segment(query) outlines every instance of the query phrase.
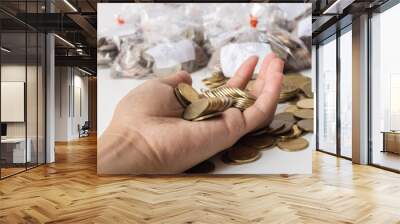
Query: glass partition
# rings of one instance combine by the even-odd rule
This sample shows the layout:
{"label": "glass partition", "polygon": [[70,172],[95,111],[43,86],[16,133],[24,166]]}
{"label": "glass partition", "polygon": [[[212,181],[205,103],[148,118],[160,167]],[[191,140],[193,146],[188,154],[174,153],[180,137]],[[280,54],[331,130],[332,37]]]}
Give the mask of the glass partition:
{"label": "glass partition", "polygon": [[[45,61],[46,57],[45,46],[46,43],[45,34],[14,18],[11,14],[6,14],[0,11],[0,45],[1,49],[0,64],[0,90],[1,95],[0,104],[1,137],[0,152],[0,178],[4,178],[41,164],[45,163]],[[15,9],[18,16],[23,16],[25,12],[32,13],[38,13],[43,12],[44,1],[0,1],[0,7],[5,7],[9,9]]]}
{"label": "glass partition", "polygon": [[333,36],[324,43],[320,44],[318,48],[318,72],[318,100],[317,104],[318,108],[318,137],[317,141],[319,150],[336,154],[336,134],[337,130],[336,123],[336,80],[337,74],[336,67],[336,36]]}
{"label": "glass partition", "polygon": [[30,162],[31,152],[29,147],[31,142],[27,142],[26,107],[26,93],[27,87],[26,83],[27,73],[27,67],[26,63],[27,57],[27,51],[26,44],[27,38],[25,32],[16,32],[4,33],[1,34],[2,57],[1,55],[1,118],[2,129],[1,150],[2,171],[1,169],[2,178],[26,170],[26,162]]}

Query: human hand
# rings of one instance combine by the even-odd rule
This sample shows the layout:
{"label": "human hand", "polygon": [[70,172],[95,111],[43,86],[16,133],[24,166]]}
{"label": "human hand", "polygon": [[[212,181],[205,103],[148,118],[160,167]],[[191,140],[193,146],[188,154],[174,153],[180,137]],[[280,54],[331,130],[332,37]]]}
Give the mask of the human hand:
{"label": "human hand", "polygon": [[[184,110],[177,100],[174,94],[174,89],[179,83],[184,82],[191,85],[191,78],[185,71],[164,78],[147,81],[127,94],[119,103],[115,111],[111,123],[99,139],[98,158],[98,174],[169,174],[180,173],[221,151],[231,146],[244,135],[260,127],[265,126],[273,119],[279,97],[283,75],[284,62],[271,53],[264,60],[257,78],[251,92],[257,99],[253,105],[242,112],[235,108],[228,109],[219,117],[197,122],[184,120],[181,117]],[[234,76],[227,82],[228,86],[244,89],[253,74],[258,58],[254,56],[249,58],[243,63]]]}

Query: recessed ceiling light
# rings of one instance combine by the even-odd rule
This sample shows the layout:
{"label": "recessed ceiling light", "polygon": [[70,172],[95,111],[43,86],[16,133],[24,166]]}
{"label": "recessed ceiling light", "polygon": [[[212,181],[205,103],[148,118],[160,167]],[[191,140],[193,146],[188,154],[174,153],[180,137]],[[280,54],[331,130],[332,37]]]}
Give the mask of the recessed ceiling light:
{"label": "recessed ceiling light", "polygon": [[344,9],[354,2],[356,0],[337,0],[330,5],[322,14],[326,15],[327,14],[342,14]]}
{"label": "recessed ceiling light", "polygon": [[1,51],[3,51],[7,53],[10,53],[12,51],[4,47],[1,47],[1,49],[0,47]]}
{"label": "recessed ceiling light", "polygon": [[92,73],[89,72],[85,70],[78,67],[78,71],[79,70],[84,73],[90,76],[92,76]]}
{"label": "recessed ceiling light", "polygon": [[65,4],[67,4],[73,11],[78,12],[78,10],[67,0],[63,0]]}
{"label": "recessed ceiling light", "polygon": [[76,46],[70,42],[60,36],[56,34],[53,35],[68,45],[74,48],[76,48]]}

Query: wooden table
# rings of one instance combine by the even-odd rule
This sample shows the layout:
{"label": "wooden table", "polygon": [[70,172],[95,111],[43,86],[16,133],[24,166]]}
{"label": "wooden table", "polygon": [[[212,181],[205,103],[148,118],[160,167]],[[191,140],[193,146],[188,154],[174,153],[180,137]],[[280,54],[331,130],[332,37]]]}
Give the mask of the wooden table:
{"label": "wooden table", "polygon": [[32,155],[31,150],[32,142],[30,138],[24,139],[26,138],[4,138],[6,139],[1,139],[2,151],[1,159],[5,159],[5,163],[16,164],[24,164],[27,162],[31,162],[31,157]]}
{"label": "wooden table", "polygon": [[384,131],[380,132],[383,134],[383,151],[381,152],[390,152],[398,154],[400,154],[400,131]]}

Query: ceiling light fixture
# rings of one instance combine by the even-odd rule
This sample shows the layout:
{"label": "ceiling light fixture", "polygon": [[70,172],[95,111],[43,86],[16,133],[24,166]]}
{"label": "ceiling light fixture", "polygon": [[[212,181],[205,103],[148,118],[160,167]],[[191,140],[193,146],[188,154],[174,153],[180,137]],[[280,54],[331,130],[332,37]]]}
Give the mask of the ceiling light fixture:
{"label": "ceiling light fixture", "polygon": [[1,47],[1,49],[0,47],[1,51],[3,51],[7,53],[10,53],[12,51],[4,47]]}
{"label": "ceiling light fixture", "polygon": [[92,73],[89,72],[79,67],[77,67],[78,69],[79,70],[84,73],[90,76],[92,76]]}
{"label": "ceiling light fixture", "polygon": [[68,45],[74,48],[76,48],[76,46],[70,42],[60,36],[56,34],[53,35]]}
{"label": "ceiling light fixture", "polygon": [[342,14],[344,9],[354,2],[354,0],[337,0],[327,8],[322,14],[326,15],[327,14]]}
{"label": "ceiling light fixture", "polygon": [[78,10],[67,0],[63,0],[65,4],[67,4],[73,11],[78,12]]}

